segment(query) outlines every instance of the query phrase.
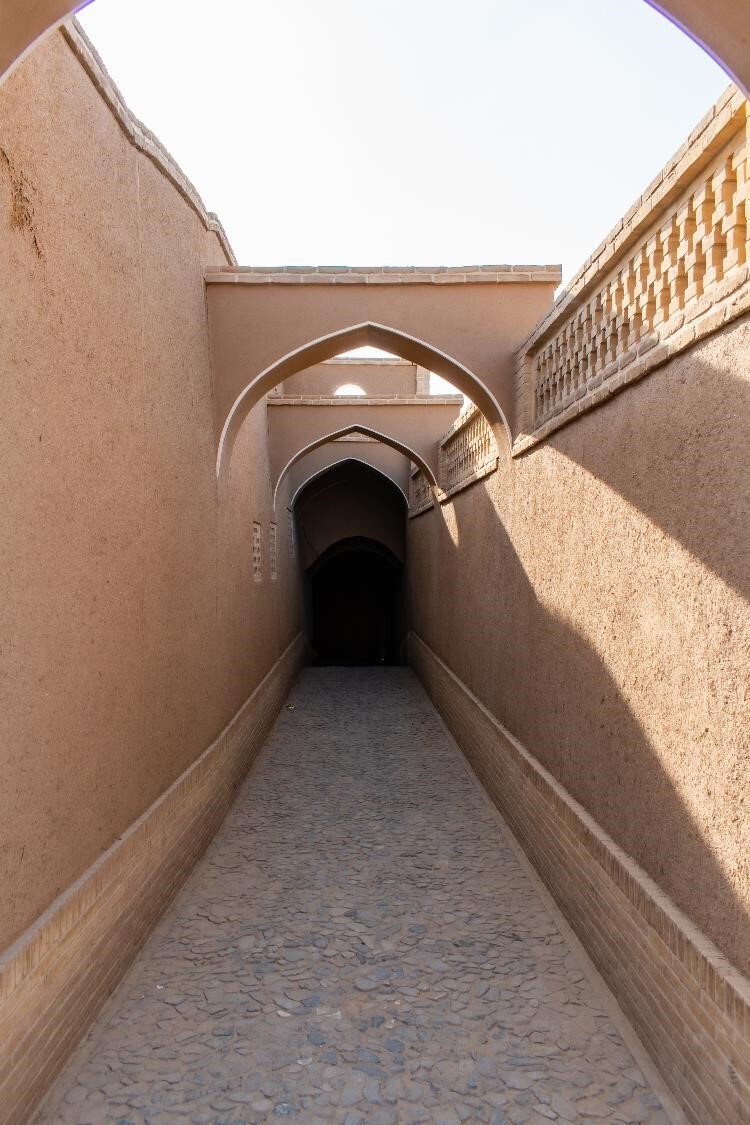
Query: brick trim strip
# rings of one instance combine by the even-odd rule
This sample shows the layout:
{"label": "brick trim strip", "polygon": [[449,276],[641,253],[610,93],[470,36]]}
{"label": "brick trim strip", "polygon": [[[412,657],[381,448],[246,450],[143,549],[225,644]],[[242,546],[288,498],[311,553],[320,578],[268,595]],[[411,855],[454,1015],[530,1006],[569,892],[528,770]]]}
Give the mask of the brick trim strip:
{"label": "brick trim strip", "polygon": [[4,1125],[20,1125],[28,1120],[66,1060],[132,962],[149,933],[215,833],[266,736],[302,664],[306,645],[302,632],[290,644],[218,738],[116,842],[0,957],[0,1113]]}
{"label": "brick trim strip", "polygon": [[361,267],[335,266],[227,267],[207,266],[204,275],[207,284],[371,284],[465,284],[550,283],[559,284],[562,276],[560,265],[473,265],[462,267]]}
{"label": "brick trim strip", "polygon": [[268,407],[311,406],[349,407],[354,406],[417,406],[422,407],[456,405],[463,403],[463,396],[459,394],[438,396],[426,395],[371,396],[365,395],[347,396],[343,395],[329,396],[299,395],[280,395],[267,396]]}
{"label": "brick trim strip", "polygon": [[750,1101],[750,984],[644,872],[490,712],[417,633],[409,633],[409,661],[496,806],[505,817],[653,1059],[689,1120],[696,1125],[740,1125],[748,1120]]}

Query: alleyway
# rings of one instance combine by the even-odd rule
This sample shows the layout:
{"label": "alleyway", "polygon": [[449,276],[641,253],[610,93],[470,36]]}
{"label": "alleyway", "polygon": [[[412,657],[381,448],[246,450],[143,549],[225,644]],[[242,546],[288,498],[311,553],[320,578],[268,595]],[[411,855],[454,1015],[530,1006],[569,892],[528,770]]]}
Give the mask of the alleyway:
{"label": "alleyway", "polygon": [[665,1122],[667,1118],[536,888],[473,781],[417,681],[408,669],[323,669],[304,672],[223,828],[44,1106],[42,1121],[71,1123],[254,1122],[292,1116],[305,1123],[479,1122]]}

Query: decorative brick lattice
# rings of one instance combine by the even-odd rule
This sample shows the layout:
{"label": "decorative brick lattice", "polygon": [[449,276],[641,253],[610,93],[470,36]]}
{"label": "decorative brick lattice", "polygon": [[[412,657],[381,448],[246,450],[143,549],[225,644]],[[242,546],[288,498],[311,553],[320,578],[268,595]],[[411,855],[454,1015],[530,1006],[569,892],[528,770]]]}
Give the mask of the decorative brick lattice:
{"label": "decorative brick lattice", "polygon": [[278,550],[277,525],[274,521],[269,524],[269,545],[270,575],[272,581],[278,579]]}
{"label": "decorative brick lattice", "polygon": [[262,581],[262,531],[260,522],[253,522],[252,531],[252,562],[253,580],[258,583]]}
{"label": "decorative brick lattice", "polygon": [[409,486],[409,508],[411,512],[419,511],[431,505],[432,503],[432,493],[429,481],[423,471],[419,470],[410,477]]}
{"label": "decorative brick lattice", "polygon": [[636,378],[688,345],[709,325],[709,314],[747,283],[750,174],[748,163],[747,103],[736,94],[725,99],[627,216],[581,272],[546,319],[537,328],[521,354],[520,377],[529,389],[530,399],[526,414],[527,433],[556,428],[552,420],[567,420],[632,378]]}
{"label": "decorative brick lattice", "polygon": [[476,407],[472,408],[458,420],[441,444],[442,484],[448,493],[462,483],[482,475],[485,470],[496,468],[498,452],[495,439],[490,426],[485,417]]}

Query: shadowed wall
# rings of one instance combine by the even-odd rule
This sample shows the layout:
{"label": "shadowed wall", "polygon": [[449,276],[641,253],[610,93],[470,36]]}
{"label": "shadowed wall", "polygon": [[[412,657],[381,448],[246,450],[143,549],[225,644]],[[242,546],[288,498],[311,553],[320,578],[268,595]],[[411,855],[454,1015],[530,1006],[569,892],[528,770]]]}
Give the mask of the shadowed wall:
{"label": "shadowed wall", "polygon": [[413,628],[743,972],[750,968],[747,929],[750,888],[748,821],[748,611],[745,561],[748,525],[748,448],[750,324],[746,319],[722,331],[514,461],[501,449],[498,472],[456,495],[449,504],[409,520],[408,582]]}

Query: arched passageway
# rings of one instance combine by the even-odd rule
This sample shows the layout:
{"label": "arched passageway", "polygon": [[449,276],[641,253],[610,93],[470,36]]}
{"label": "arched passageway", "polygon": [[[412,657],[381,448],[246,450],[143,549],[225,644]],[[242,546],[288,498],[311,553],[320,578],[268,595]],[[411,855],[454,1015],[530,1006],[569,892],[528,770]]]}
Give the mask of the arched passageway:
{"label": "arched passageway", "polygon": [[406,508],[404,495],[388,477],[363,462],[348,458],[317,474],[299,492],[293,507],[301,562],[305,570],[308,638],[315,663],[322,665],[362,666],[401,664],[406,624],[403,601],[403,572]]}
{"label": "arched passageway", "polygon": [[401,663],[400,652],[404,633],[401,610],[402,565],[392,553],[376,541],[363,538],[353,538],[333,545],[310,571],[311,608],[313,647],[317,664],[346,666],[391,665]]}
{"label": "arched passageway", "polygon": [[[0,1103],[10,1125],[23,1125],[67,1049],[105,998],[232,801],[305,655],[301,590],[321,571],[361,552],[404,564],[404,499],[386,483],[340,470],[298,496],[289,475],[278,511],[272,505],[267,405],[247,412],[228,495],[215,489],[212,414],[216,401],[200,265],[217,233],[165,172],[144,134],[130,147],[80,74],[74,87],[88,109],[60,118],[56,135],[32,127],[61,97],[50,67],[10,117],[44,177],[35,218],[49,243],[22,224],[7,274],[13,358],[8,432],[13,513],[9,551],[13,606],[8,758],[2,915],[10,950],[1,958]],[[728,1042],[747,1025],[735,977],[669,904],[671,893],[730,950],[746,957],[734,827],[741,812],[740,604],[696,551],[687,559],[675,539],[695,525],[694,543],[731,542],[741,494],[732,420],[740,415],[747,326],[723,323],[712,310],[703,348],[670,365],[650,338],[662,374],[634,388],[521,457],[497,458],[470,416],[441,443],[440,477],[456,484],[442,493],[414,483],[409,536],[411,659],[473,763],[638,1022],[700,1121],[734,1122],[743,1104],[737,1056],[713,1041],[699,1060],[689,1002],[713,973],[702,1011]],[[262,1086],[257,1115],[343,1118],[328,1083],[334,1065],[342,1112],[356,1103],[363,1063],[380,1067],[395,1101],[438,1110],[436,1086],[473,1099],[461,1119],[491,1112],[526,1121],[530,1096],[576,1098],[557,1066],[588,1064],[593,1100],[558,1117],[664,1121],[658,1105],[630,1100],[630,1078],[600,1106],[600,1078],[614,1067],[611,1032],[596,1035],[576,978],[561,1011],[559,943],[535,901],[521,914],[514,871],[481,861],[487,830],[438,756],[448,745],[430,712],[398,695],[408,669],[310,669],[315,689],[284,709],[286,771],[274,774],[244,838],[205,867],[215,875],[146,972],[139,1001],[120,1010],[126,1039],[105,1048],[101,1081],[89,1069],[58,1121],[122,1120],[124,1116],[231,1114]],[[399,343],[417,364],[437,356],[441,333],[470,376],[469,346],[499,346],[496,334],[473,332],[468,312],[448,326],[445,284],[405,281],[388,338],[369,318],[394,279],[339,285],[348,307],[323,339],[321,324],[292,324],[301,342],[266,339],[274,372],[355,342]],[[613,311],[596,270],[582,304],[568,305],[535,342],[562,337],[546,385],[522,385],[546,409],[567,392],[573,337],[564,318],[581,315],[588,371],[622,340],[595,330]],[[354,637],[323,637],[335,660],[387,660],[401,633],[391,598]],[[497,1022],[498,1002],[527,1040],[541,1092],[519,1096],[516,1043]],[[727,262],[746,278],[744,203],[733,198]],[[362,428],[361,395],[349,430],[326,429],[319,441],[334,445]],[[410,1079],[425,1070],[426,1045],[440,1051],[422,1091]],[[686,798],[708,777],[722,779],[697,807]],[[376,580],[350,571],[345,580],[360,599]],[[303,535],[283,543],[287,503]],[[124,1061],[126,1097],[112,1079],[112,1055]],[[246,317],[237,353],[261,336]],[[725,138],[748,167],[732,118]],[[289,322],[289,296],[265,296]],[[18,201],[26,180],[4,168]],[[92,122],[86,145],[69,120]],[[246,379],[261,366],[243,362],[230,370]],[[716,248],[715,225],[706,218],[706,249]],[[718,402],[710,427],[699,400]],[[351,405],[339,399],[326,409],[342,418]],[[718,668],[725,690],[704,691]],[[398,1104],[391,1120],[420,1119]],[[55,51],[63,75],[76,61]],[[718,557],[736,573],[732,547]],[[116,301],[106,302],[115,262]],[[323,447],[313,443],[288,472]],[[710,216],[728,218],[722,196]],[[712,174],[731,181],[726,160]]]}
{"label": "arched passageway", "polygon": [[474,402],[491,423],[498,442],[511,441],[516,403],[516,350],[526,334],[550,308],[561,274],[559,266],[475,267],[471,273],[449,266],[439,272],[417,266],[410,271],[355,270],[343,285],[340,272],[319,270],[310,281],[301,274],[230,267],[208,268],[205,273],[207,306],[212,348],[215,423],[217,438],[217,476],[225,477],[231,464],[233,447],[245,419],[263,397],[296,374],[351,349],[367,346],[382,349],[439,375]]}

